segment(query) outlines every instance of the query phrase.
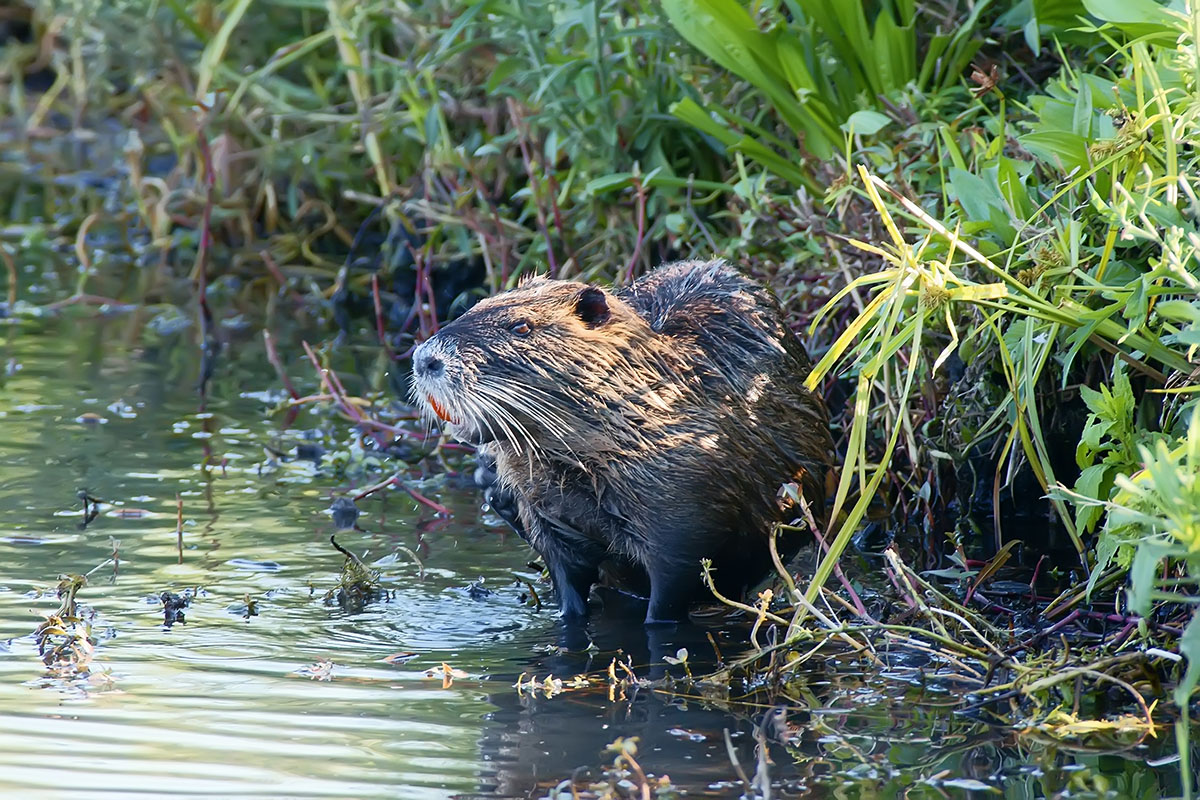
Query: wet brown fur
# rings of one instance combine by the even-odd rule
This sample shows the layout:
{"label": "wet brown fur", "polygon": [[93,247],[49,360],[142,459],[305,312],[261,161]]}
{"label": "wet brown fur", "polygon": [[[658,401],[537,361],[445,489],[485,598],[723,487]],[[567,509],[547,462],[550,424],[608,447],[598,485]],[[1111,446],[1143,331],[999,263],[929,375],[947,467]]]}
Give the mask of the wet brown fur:
{"label": "wet brown fur", "polygon": [[[824,476],[832,448],[825,405],[802,385],[811,363],[768,290],[725,262],[678,262],[661,268],[615,293],[574,282],[536,278],[514,290],[483,301],[420,347],[413,363],[445,362],[436,381],[418,368],[414,392],[428,411],[431,395],[454,422],[450,429],[496,458],[500,486],[514,494],[525,536],[547,562],[565,615],[585,614],[587,592],[602,570],[622,587],[650,593],[649,622],[679,619],[701,591],[699,560],[711,557],[721,591],[739,593],[765,576],[771,565],[766,539],[772,524],[785,518],[777,494],[782,483],[797,480],[814,511],[824,508]],[[783,542],[784,555],[796,551],[799,542]]]}

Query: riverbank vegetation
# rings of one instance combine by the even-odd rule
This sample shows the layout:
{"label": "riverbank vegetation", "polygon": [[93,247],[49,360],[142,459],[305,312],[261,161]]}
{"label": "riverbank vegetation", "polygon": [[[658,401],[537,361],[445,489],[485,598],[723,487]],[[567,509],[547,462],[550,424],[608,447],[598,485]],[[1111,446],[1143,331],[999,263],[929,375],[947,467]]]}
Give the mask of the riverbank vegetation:
{"label": "riverbank vegetation", "polygon": [[[1072,741],[1099,736],[1127,743],[1174,723],[1185,782],[1191,773],[1188,720],[1200,668],[1195,586],[1200,579],[1200,421],[1195,414],[1200,315],[1200,6],[1176,0],[963,2],[792,0],[776,5],[721,0],[404,3],[336,0],[36,0],[5,11],[0,136],[0,245],[11,317],[138,303],[197,318],[197,341],[216,353],[220,319],[245,310],[308,314],[396,358],[474,295],[502,290],[533,271],[621,283],[670,258],[715,254],[740,262],[775,286],[818,362],[809,382],[827,393],[844,461],[818,565],[746,606],[759,628],[776,626],[754,657],[736,668],[770,676],[787,696],[789,670],[830,648],[871,661],[888,645],[933,653],[970,711]],[[369,429],[335,375],[325,393]],[[887,576],[885,589],[861,580],[870,571]],[[356,392],[385,392],[383,379]]]}

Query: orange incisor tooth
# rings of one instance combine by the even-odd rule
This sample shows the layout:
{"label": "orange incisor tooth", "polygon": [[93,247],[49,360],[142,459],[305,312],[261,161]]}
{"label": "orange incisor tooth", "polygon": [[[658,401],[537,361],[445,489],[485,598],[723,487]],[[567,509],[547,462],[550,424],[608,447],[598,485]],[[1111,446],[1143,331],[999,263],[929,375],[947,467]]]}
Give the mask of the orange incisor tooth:
{"label": "orange incisor tooth", "polygon": [[439,402],[431,395],[427,395],[427,398],[436,415],[443,421],[453,424],[457,424],[457,420],[453,419]]}

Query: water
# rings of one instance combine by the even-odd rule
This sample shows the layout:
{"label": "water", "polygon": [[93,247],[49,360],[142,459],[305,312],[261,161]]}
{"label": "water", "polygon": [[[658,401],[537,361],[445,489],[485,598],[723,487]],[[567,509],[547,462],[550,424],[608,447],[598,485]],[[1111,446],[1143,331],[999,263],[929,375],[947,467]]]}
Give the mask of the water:
{"label": "water", "polygon": [[[590,627],[596,650],[583,652],[547,611],[530,608],[523,580],[536,581],[528,549],[515,535],[481,517],[476,495],[433,476],[415,483],[454,512],[442,520],[398,490],[362,500],[361,530],[338,533],[338,542],[380,566],[390,598],[352,614],[322,599],[336,585],[343,559],[330,545],[330,499],[380,480],[386,472],[340,475],[331,466],[269,457],[263,445],[289,452],[308,435],[332,451],[345,443],[349,425],[305,410],[286,431],[263,397],[277,385],[255,332],[236,333],[203,410],[194,387],[197,357],[185,334],[161,334],[152,347],[133,317],[88,318],[70,321],[28,323],[0,332],[6,373],[0,389],[0,797],[116,797],[128,796],[407,798],[539,797],[583,767],[596,777],[613,758],[604,748],[618,737],[640,737],[639,763],[698,797],[741,797],[725,736],[748,777],[765,768],[776,797],[888,797],[906,787],[915,796],[964,796],[1002,787],[1007,797],[1041,797],[1072,787],[1075,796],[1154,797],[1178,791],[1178,769],[1165,745],[1108,753],[1070,751],[1053,743],[946,713],[950,688],[923,685],[921,663],[900,660],[889,673],[863,674],[855,665],[828,661],[790,683],[791,707],[733,702],[714,688],[708,699],[631,687],[611,693],[602,676],[614,656],[631,657],[639,676],[682,675],[661,658],[686,646],[698,670],[714,659],[712,639],[727,658],[745,647],[746,629],[730,624],[647,633],[634,617],[609,615]],[[77,597],[96,642],[85,669],[52,669],[43,664],[32,632],[58,607],[58,575],[90,574]],[[588,671],[599,685],[550,697],[513,688],[519,675],[568,677]],[[184,623],[164,626],[161,592],[195,592]],[[293,378],[314,388],[295,346],[283,345]],[[99,516],[84,528],[80,489],[105,502]],[[184,515],[182,564],[176,547],[176,495]],[[765,742],[769,763],[757,763],[755,741]]]}

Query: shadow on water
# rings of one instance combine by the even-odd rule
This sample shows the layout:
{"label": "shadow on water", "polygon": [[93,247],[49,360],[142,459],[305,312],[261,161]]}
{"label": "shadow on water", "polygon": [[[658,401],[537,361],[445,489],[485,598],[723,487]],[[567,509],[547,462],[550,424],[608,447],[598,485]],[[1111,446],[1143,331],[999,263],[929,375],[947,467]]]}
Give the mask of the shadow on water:
{"label": "shadow on water", "polygon": [[[942,710],[955,688],[926,680],[929,665],[898,658],[887,672],[867,672],[847,659],[831,658],[769,690],[736,674],[721,684],[688,683],[686,668],[699,675],[745,651],[746,627],[728,620],[647,631],[639,609],[609,609],[580,632],[529,606],[528,580],[544,594],[523,541],[480,518],[478,497],[433,474],[415,484],[454,511],[452,520],[438,518],[397,490],[362,500],[358,527],[337,533],[339,542],[379,573],[386,598],[352,614],[322,600],[337,583],[344,557],[330,546],[330,500],[377,482],[393,468],[353,455],[346,422],[304,409],[286,431],[269,411],[277,399],[259,336],[239,333],[201,411],[195,391],[197,356],[186,332],[131,336],[122,317],[20,323],[4,332],[0,413],[0,794],[23,797],[124,797],[136,794],[208,797],[540,798],[574,776],[580,787],[601,779],[613,740],[637,736],[639,763],[696,797],[742,797],[740,774],[784,797],[984,796],[1002,787],[1006,797],[1074,796],[1153,797],[1178,792],[1178,767],[1161,741],[1124,753],[1073,750]],[[33,631],[63,604],[54,590],[63,574],[87,575],[75,613],[92,646],[75,660],[46,664]],[[298,348],[281,339],[280,350],[298,380],[306,373]],[[177,496],[183,505],[182,563],[176,531]],[[183,618],[166,625],[163,595]],[[639,679],[611,685],[608,669]],[[593,679],[588,687],[570,688],[577,674]]]}

